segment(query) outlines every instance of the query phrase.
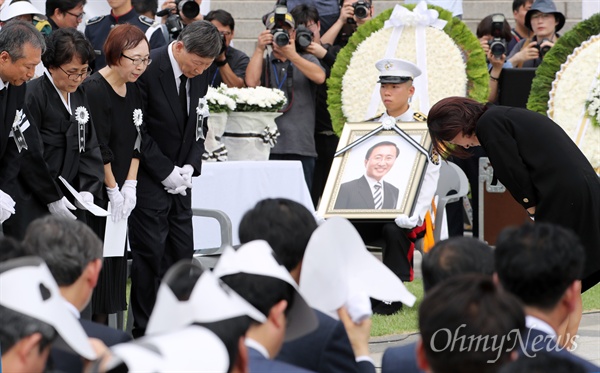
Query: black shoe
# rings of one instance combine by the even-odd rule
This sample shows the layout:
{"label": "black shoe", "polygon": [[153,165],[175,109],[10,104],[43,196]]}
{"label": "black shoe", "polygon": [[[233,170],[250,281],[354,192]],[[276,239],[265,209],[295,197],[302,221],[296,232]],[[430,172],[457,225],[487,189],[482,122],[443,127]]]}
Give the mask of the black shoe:
{"label": "black shoe", "polygon": [[403,305],[401,302],[379,302],[378,304],[374,305],[372,310],[374,314],[386,315],[390,315],[394,314],[398,312],[402,309]]}

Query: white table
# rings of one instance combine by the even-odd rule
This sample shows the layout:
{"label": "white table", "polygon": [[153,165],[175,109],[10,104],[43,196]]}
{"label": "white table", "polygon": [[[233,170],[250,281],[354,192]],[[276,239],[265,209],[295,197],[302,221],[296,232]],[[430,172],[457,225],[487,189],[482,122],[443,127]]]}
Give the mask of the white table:
{"label": "white table", "polygon": [[[233,245],[239,244],[238,229],[239,224],[245,212],[254,207],[257,202],[266,198],[286,198],[302,204],[314,213],[310,193],[304,179],[302,164],[298,161],[232,161],[228,162],[203,162],[201,176],[193,178],[192,208],[218,209],[226,213],[232,221]],[[213,219],[201,217],[193,217],[194,237],[194,246],[196,250],[217,247],[221,245],[219,224]]]}

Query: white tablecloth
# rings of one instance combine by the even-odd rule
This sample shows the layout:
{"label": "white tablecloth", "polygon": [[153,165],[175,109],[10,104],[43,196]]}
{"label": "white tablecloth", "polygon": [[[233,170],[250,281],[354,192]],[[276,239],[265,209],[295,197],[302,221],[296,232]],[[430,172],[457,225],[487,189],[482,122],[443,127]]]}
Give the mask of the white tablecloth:
{"label": "white tablecloth", "polygon": [[[239,244],[238,227],[244,213],[253,207],[259,201],[266,198],[286,198],[300,203],[307,207],[310,211],[314,212],[310,194],[304,179],[302,167],[300,161],[233,161],[229,162],[203,162],[201,176],[193,178],[192,208],[217,209],[226,212],[232,222],[233,236],[233,245]],[[195,250],[221,246],[219,224],[213,219],[194,216],[193,221]]]}

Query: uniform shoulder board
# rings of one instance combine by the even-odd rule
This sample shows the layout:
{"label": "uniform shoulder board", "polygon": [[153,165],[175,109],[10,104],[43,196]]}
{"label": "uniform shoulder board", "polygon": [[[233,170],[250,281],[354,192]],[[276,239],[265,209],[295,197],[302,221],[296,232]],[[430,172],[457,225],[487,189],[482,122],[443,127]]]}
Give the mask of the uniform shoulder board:
{"label": "uniform shoulder board", "polygon": [[140,22],[141,22],[146,25],[150,27],[151,26],[154,24],[154,20],[150,18],[143,15],[140,15],[139,18]]}
{"label": "uniform shoulder board", "polygon": [[430,155],[430,159],[433,164],[438,165],[439,165],[440,161],[439,160],[439,155],[436,151],[432,151]]}
{"label": "uniform shoulder board", "polygon": [[366,120],[364,121],[368,122],[372,122],[376,121],[382,117],[383,116],[383,112],[382,114],[379,114],[379,115]]}
{"label": "uniform shoulder board", "polygon": [[92,25],[97,23],[101,21],[106,16],[102,15],[101,16],[97,16],[90,19],[86,22],[86,26],[88,25]]}
{"label": "uniform shoulder board", "polygon": [[413,117],[416,121],[422,122],[426,122],[427,120],[427,116],[420,112],[414,112]]}

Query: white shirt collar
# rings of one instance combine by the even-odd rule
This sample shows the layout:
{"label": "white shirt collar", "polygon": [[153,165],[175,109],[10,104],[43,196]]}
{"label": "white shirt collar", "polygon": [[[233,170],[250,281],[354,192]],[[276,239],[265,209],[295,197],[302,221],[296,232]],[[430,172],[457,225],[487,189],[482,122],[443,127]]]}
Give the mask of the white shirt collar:
{"label": "white shirt collar", "polygon": [[64,303],[67,309],[78,319],[80,319],[80,313],[74,305],[69,302],[64,298],[63,299]]}
{"label": "white shirt collar", "polygon": [[251,338],[246,337],[245,340],[245,345],[256,350],[267,359],[271,359],[267,350],[264,346],[255,340]]}
{"label": "white shirt collar", "polygon": [[[411,122],[415,121],[413,115],[414,117],[414,110],[409,106],[407,110],[402,114],[401,115],[394,118],[398,121],[403,122]],[[386,118],[391,116],[387,114],[387,110],[379,119],[378,121],[381,122]]]}
{"label": "white shirt collar", "polygon": [[172,42],[168,47],[168,53],[170,61],[173,70],[175,81],[176,79],[176,86],[178,89],[180,82],[180,76],[182,75],[182,71],[179,65],[174,56],[173,50],[174,44],[177,42]]}
{"label": "white shirt collar", "polygon": [[69,114],[72,114],[72,111],[70,107],[70,93],[67,93],[67,101],[65,101],[64,97],[61,92],[56,86],[51,75],[48,70],[45,70],[44,73],[49,79],[51,83],[57,92],[62,102]]}
{"label": "white shirt collar", "polygon": [[535,329],[543,332],[553,337],[554,339],[557,336],[555,330],[546,322],[534,316],[528,315],[526,317],[526,327],[531,329]]}
{"label": "white shirt collar", "polygon": [[0,90],[6,88],[8,88],[9,83],[7,82],[5,83],[0,77]]}

